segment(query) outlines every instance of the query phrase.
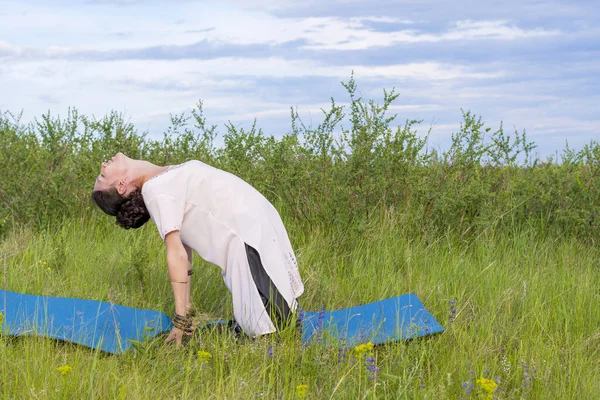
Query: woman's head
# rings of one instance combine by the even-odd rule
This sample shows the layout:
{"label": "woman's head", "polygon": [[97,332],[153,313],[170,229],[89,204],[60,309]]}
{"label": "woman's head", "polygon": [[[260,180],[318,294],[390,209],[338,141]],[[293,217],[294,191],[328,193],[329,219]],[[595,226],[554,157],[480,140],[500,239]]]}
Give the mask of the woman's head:
{"label": "woman's head", "polygon": [[143,200],[139,178],[135,176],[135,164],[137,160],[133,160],[118,152],[114,157],[109,160],[102,163],[100,174],[96,180],[92,194],[92,199],[99,208],[107,214],[116,217],[117,224],[127,229],[141,227],[150,217]]}

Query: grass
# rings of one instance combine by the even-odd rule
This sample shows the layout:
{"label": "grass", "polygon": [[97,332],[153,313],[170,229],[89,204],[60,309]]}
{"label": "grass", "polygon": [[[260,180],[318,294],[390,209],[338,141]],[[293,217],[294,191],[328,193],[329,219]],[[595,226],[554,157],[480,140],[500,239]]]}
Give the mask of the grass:
{"label": "grass", "polygon": [[[493,394],[496,399],[531,398],[595,398],[600,390],[598,355],[600,328],[598,248],[566,237],[548,237],[537,227],[499,234],[490,230],[468,243],[449,236],[434,237],[407,235],[398,216],[388,215],[373,221],[362,233],[337,234],[321,229],[306,231],[290,225],[290,235],[295,246],[306,289],[301,303],[307,310],[342,308],[410,292],[416,294],[447,331],[431,337],[379,346],[363,355],[339,346],[325,347],[315,343],[304,348],[293,334],[236,341],[230,335],[210,333],[196,338],[181,350],[163,345],[160,339],[121,356],[109,355],[67,343],[36,337],[0,337],[1,392],[6,399],[35,398],[145,399],[152,398],[307,398],[406,398],[457,399],[484,398],[486,393],[475,381],[484,376],[499,384]],[[0,246],[7,259],[8,290],[36,294],[98,299],[135,307],[154,309],[173,314],[172,296],[165,263],[164,247],[152,223],[136,231],[123,231],[95,213],[37,232],[24,230],[12,233]],[[195,258],[193,301],[206,319],[231,318],[231,302],[218,268]],[[367,359],[378,368],[376,372],[368,371]],[[58,368],[67,365],[73,369],[63,375]],[[197,352],[208,352],[211,357],[200,357]]]}

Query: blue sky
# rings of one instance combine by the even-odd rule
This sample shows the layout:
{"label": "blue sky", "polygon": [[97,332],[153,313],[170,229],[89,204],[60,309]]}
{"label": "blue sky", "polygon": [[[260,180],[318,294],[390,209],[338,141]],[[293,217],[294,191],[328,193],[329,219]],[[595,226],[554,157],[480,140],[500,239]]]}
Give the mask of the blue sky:
{"label": "blue sky", "polygon": [[353,70],[362,96],[381,101],[383,89],[395,87],[400,96],[391,111],[399,114],[399,122],[408,119],[423,119],[418,132],[424,136],[431,127],[430,146],[445,149],[461,121],[461,108],[476,113],[493,129],[503,120],[506,130],[526,130],[530,139],[538,145],[537,153],[543,158],[565,148],[566,140],[576,150],[592,140],[600,140],[600,35],[600,3],[596,1],[401,1],[283,1],[261,0],[231,1],[146,1],[124,0],[48,1],[0,1],[0,111],[24,112],[24,122],[49,111],[63,116],[71,105],[85,114],[101,116],[113,110],[123,112],[141,131],[148,131],[151,137],[159,137],[169,122],[169,114],[190,110],[198,100],[203,100],[208,122],[221,126],[228,121],[239,127],[249,127],[255,118],[265,133],[279,136],[290,131],[289,106],[295,106],[305,122],[316,124],[333,96],[341,105],[349,101],[340,82],[348,79]]}

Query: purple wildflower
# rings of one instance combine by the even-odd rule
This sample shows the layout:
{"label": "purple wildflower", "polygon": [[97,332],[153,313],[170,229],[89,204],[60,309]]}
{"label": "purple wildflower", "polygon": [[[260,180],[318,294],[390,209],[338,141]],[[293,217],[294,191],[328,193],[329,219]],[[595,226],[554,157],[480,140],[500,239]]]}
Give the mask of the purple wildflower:
{"label": "purple wildflower", "polygon": [[[462,382],[462,388],[465,389],[465,393],[466,395],[470,395],[475,383],[475,372],[472,368],[469,372],[469,377],[467,381]],[[467,362],[467,367],[471,368],[472,364],[471,362]]]}
{"label": "purple wildflower", "polygon": [[456,317],[456,309],[457,299],[455,298],[449,301],[448,302],[450,308],[449,321],[450,325],[451,324],[455,321]]}
{"label": "purple wildflower", "polygon": [[347,359],[347,353],[348,349],[346,345],[345,346],[345,341],[344,339],[340,340],[341,344],[341,345],[338,350],[338,364],[345,363]]}
{"label": "purple wildflower", "polygon": [[269,357],[273,357],[273,350],[272,345],[269,345],[267,351]]}
{"label": "purple wildflower", "polygon": [[465,393],[466,395],[470,395],[472,390],[474,387],[474,386],[473,382],[468,381],[464,381],[463,383],[462,381],[462,388],[465,389]]}
{"label": "purple wildflower", "polygon": [[429,322],[428,315],[426,315],[424,320],[425,328],[425,334],[429,334],[431,331],[429,326]]}
{"label": "purple wildflower", "polygon": [[373,357],[368,357],[365,359],[366,367],[367,371],[371,374],[367,379],[372,380],[376,379],[376,374],[378,370],[378,368],[375,364],[375,358]]}

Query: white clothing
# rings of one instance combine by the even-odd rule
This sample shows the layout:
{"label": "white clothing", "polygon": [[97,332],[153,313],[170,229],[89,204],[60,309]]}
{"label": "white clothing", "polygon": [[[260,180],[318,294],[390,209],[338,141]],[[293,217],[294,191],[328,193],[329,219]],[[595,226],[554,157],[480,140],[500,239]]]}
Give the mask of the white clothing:
{"label": "white clothing", "polygon": [[197,252],[200,257],[220,267],[226,285],[232,294],[234,317],[247,335],[254,336],[275,332],[275,327],[266,310],[252,276],[245,247],[245,243],[257,250],[265,271],[292,311],[296,309],[296,300],[304,291],[295,256],[285,228],[277,211],[265,197],[241,178],[198,161],[194,160],[175,166],[147,181],[142,188],[142,194],[147,208],[163,240],[168,232],[179,230],[182,242]]}

